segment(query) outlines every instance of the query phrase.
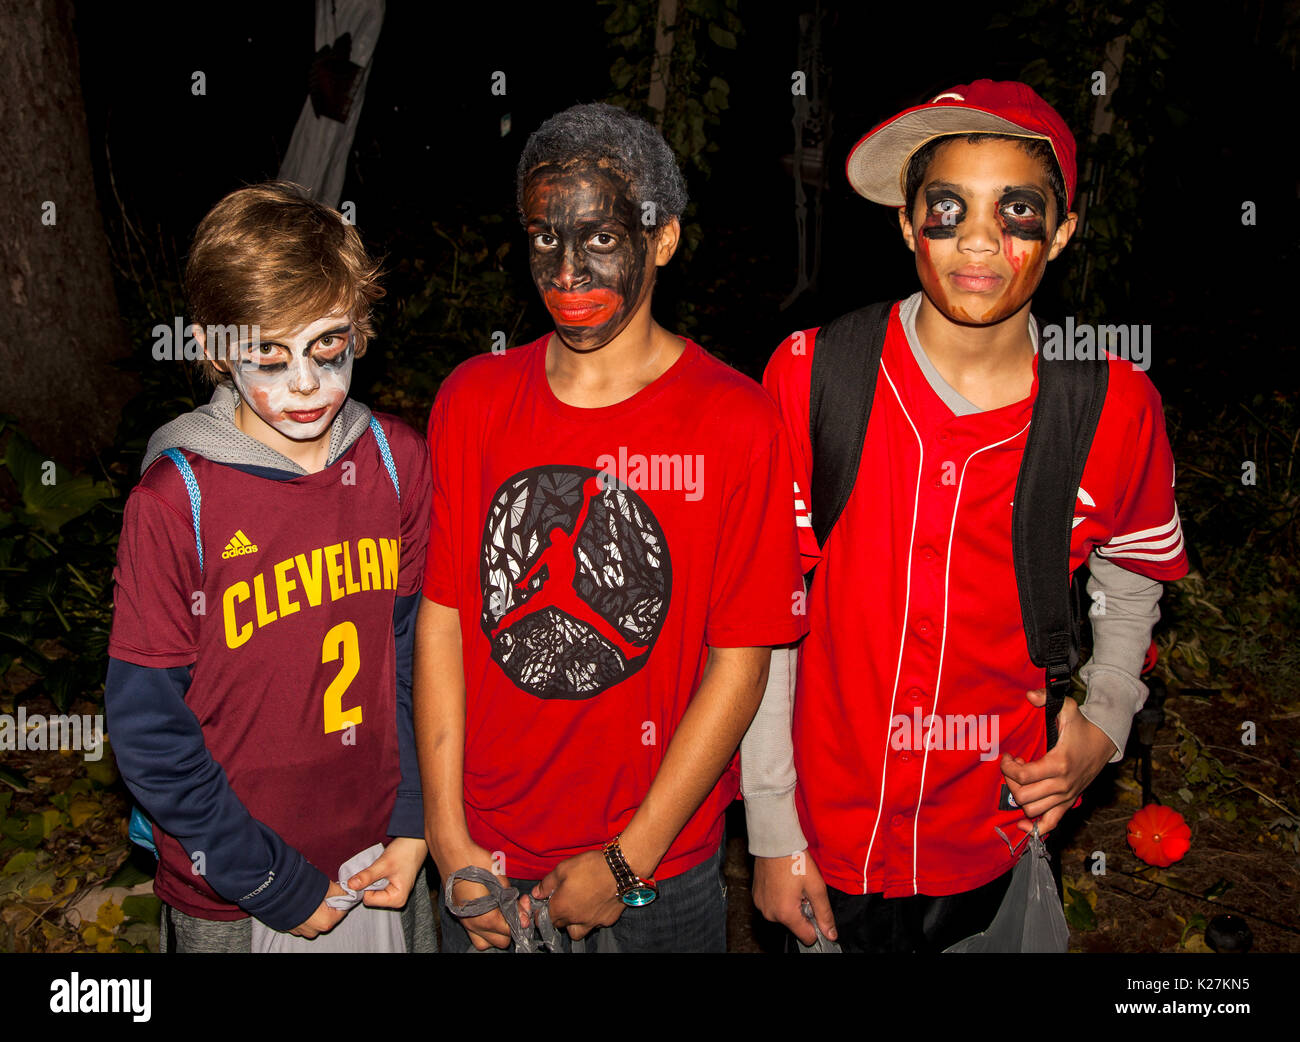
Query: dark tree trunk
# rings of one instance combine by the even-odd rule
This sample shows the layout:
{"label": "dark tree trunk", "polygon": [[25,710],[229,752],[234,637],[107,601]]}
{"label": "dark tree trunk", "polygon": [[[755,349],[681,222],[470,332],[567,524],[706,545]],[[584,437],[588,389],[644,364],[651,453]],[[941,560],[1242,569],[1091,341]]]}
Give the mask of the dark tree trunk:
{"label": "dark tree trunk", "polygon": [[0,164],[0,407],[41,450],[60,460],[82,461],[112,440],[130,384],[110,363],[126,354],[128,346],[117,305],[109,255],[95,191],[70,0],[1,0],[0,5],[0,121],[4,151]]}

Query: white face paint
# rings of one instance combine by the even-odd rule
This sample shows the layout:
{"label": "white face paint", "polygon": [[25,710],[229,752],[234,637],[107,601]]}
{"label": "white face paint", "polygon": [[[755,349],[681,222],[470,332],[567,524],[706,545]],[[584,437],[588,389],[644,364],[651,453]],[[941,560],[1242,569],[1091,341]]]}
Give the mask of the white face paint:
{"label": "white face paint", "polygon": [[266,424],[292,441],[309,441],[327,433],[349,391],[354,353],[352,327],[346,314],[323,318],[287,336],[239,346],[239,359],[231,368],[232,379],[243,402]]}

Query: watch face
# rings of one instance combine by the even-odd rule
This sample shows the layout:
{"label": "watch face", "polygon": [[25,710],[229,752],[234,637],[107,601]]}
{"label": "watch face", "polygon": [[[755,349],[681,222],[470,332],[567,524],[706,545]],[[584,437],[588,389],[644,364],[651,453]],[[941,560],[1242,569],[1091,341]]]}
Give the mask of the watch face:
{"label": "watch face", "polygon": [[657,891],[651,887],[639,886],[633,888],[622,896],[622,900],[627,906],[638,907],[651,903],[657,896]]}

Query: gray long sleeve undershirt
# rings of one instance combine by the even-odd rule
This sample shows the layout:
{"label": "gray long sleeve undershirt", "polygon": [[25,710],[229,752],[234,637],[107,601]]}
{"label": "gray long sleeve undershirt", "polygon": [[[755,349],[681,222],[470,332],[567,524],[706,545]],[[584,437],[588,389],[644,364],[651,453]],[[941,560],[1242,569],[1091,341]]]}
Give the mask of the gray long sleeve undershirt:
{"label": "gray long sleeve undershirt", "polygon": [[[1110,762],[1121,760],[1134,715],[1146,701],[1147,689],[1139,677],[1152,630],[1159,617],[1158,603],[1163,584],[1126,570],[1094,553],[1089,557],[1090,578],[1087,589],[1094,605],[1090,611],[1094,640],[1094,654],[1079,672],[1088,689],[1081,715],[1107,734],[1117,749]],[[800,826],[794,800],[796,782],[791,731],[797,667],[797,647],[774,648],[765,693],[754,720],[741,742],[741,781],[751,854],[763,857],[786,856],[808,847]]]}

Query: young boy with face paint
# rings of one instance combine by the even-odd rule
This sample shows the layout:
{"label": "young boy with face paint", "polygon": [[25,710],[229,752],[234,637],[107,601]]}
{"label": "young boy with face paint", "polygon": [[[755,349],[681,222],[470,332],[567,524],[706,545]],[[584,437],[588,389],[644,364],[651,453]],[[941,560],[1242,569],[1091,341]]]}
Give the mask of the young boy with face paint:
{"label": "young boy with face paint", "polygon": [[[792,597],[800,585],[797,550],[783,501],[768,492],[794,481],[779,419],[760,387],[654,322],[649,305],[657,269],[675,253],[686,195],[672,152],[654,127],[608,105],[582,105],[556,115],[529,138],[518,168],[518,204],[529,242],[531,272],[556,330],[528,345],[466,361],[444,383],[432,410],[434,509],[417,639],[416,718],[430,848],[444,879],[475,865],[522,889],[525,925],[543,900],[564,946],[627,951],[724,951],[725,903],[720,878],[722,815],[736,793],[735,749],[763,691],[770,646],[795,639],[806,629]],[[443,949],[450,951],[511,947],[509,924],[496,908],[484,914],[443,915]],[[457,907],[488,892],[480,883],[457,882],[452,897]]]}
{"label": "young boy with face paint", "polygon": [[[1090,565],[1089,591],[1105,613],[1093,613],[1094,655],[1081,671],[1089,692],[1082,708],[1065,699],[1056,747],[1046,752],[1043,674],[1029,659],[1012,559],[1011,505],[1037,388],[1037,331],[1028,309],[1047,264],[1064,249],[1076,227],[1074,139],[1059,115],[1025,84],[982,81],[955,88],[874,128],[849,155],[848,174],[855,191],[898,209],[903,240],[913,254],[921,289],[891,311],[856,484],[824,547],[817,545],[802,491],[811,486],[809,398],[816,329],[791,336],[772,356],[763,382],[780,407],[795,448],[797,523],[804,565],[817,568],[809,599],[810,634],[797,650],[777,651],[765,700],[742,747],[743,788],[755,869],[754,896],[760,910],[811,945],[816,932],[800,911],[806,899],[821,930],[850,951],[939,951],[988,927],[1005,893],[1017,855],[998,834],[1048,833],[1105,763],[1119,759],[1147,690],[1139,678],[1163,582],[1186,574],[1186,559],[1173,491],[1173,466],[1158,395],[1142,370],[1110,356],[1105,402],[1078,492],[1069,566]],[[1007,809],[999,798],[1004,781],[1018,806]]]}
{"label": "young boy with face paint", "polygon": [[140,482],[128,498],[119,550],[106,702],[115,755],[129,788],[151,820],[160,859],[154,889],[165,905],[162,929],[164,951],[432,950],[432,911],[421,870],[427,852],[410,702],[410,664],[431,497],[428,454],[419,436],[395,418],[377,414],[348,397],[353,365],[372,333],[370,307],[382,295],[376,267],[351,225],[292,185],[272,182],[232,192],[199,225],[185,273],[194,338],[206,350],[201,369],[216,386],[210,403],[163,426],[148,442]]}

